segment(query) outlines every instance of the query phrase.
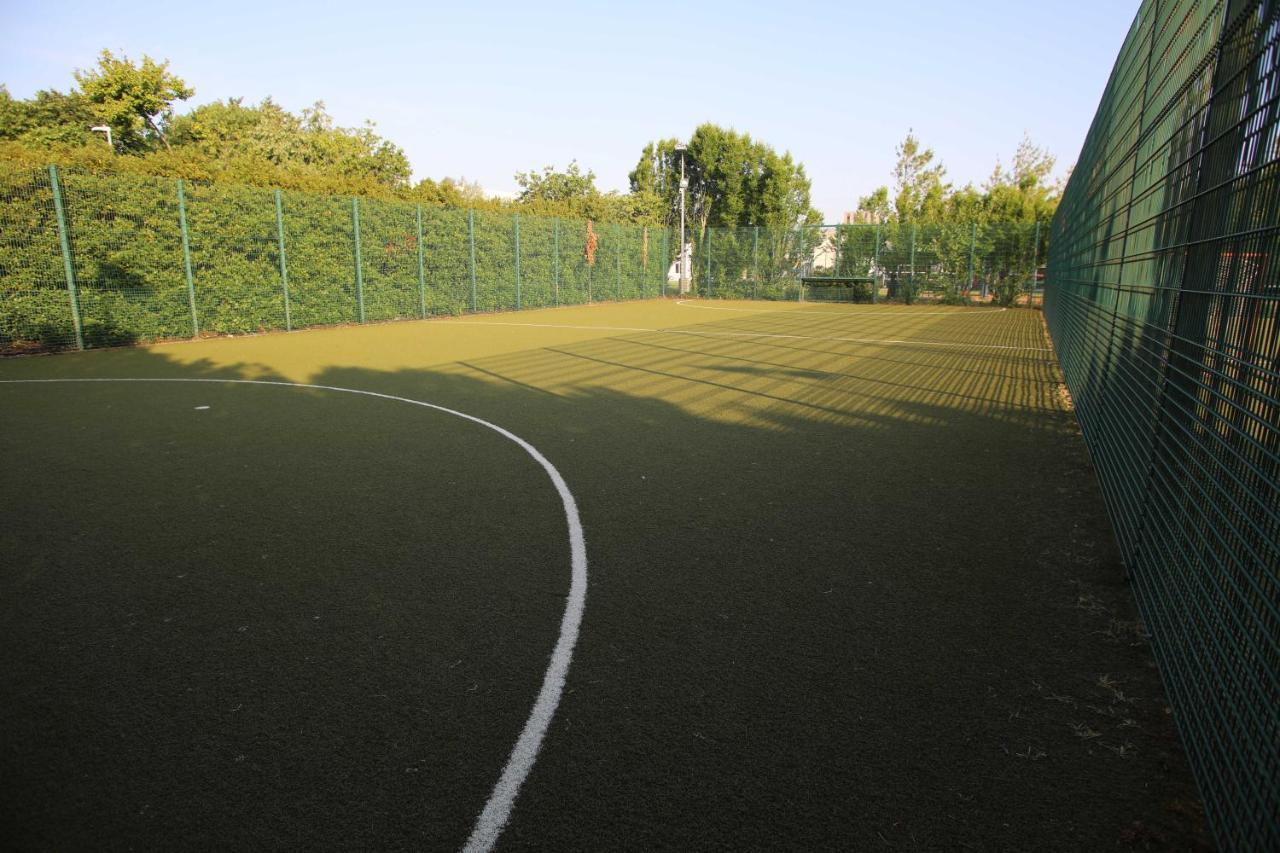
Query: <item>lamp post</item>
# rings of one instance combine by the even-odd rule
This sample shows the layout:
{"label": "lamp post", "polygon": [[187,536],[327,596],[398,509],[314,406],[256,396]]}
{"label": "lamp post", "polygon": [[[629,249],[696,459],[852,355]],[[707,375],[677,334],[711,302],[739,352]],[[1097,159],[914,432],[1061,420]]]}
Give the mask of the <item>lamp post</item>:
{"label": "lamp post", "polygon": [[89,128],[93,132],[105,133],[109,148],[114,152],[114,147],[112,133],[112,129],[108,126],[104,125],[100,125]]}
{"label": "lamp post", "polygon": [[679,187],[680,197],[680,234],[679,291],[681,295],[686,295],[689,289],[688,280],[688,263],[689,259],[685,237],[685,200],[688,183],[685,173],[685,153],[688,147],[683,143],[676,143],[675,150],[680,153],[681,161],[681,171]]}

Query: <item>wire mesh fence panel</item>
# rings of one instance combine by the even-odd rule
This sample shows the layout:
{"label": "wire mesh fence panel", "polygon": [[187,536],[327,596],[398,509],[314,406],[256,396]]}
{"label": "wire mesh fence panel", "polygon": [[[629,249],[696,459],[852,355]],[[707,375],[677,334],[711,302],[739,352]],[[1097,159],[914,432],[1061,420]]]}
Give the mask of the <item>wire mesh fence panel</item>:
{"label": "wire mesh fence panel", "polygon": [[1114,525],[1218,842],[1225,849],[1280,849],[1280,620],[1280,271],[1276,262],[1280,232],[1280,18],[1276,2],[1146,1],[1126,39],[1052,228],[1045,313],[1095,463]]}
{"label": "wire mesh fence panel", "polygon": [[77,346],[76,320],[62,256],[50,174],[47,170],[16,169],[0,163],[0,352],[24,352],[45,349],[73,348]]}
{"label": "wire mesh fence panel", "polygon": [[584,304],[592,301],[593,280],[598,257],[598,240],[593,243],[595,232],[594,223],[588,232],[588,222],[575,220],[561,220],[559,228],[559,304]]}
{"label": "wire mesh fence panel", "polygon": [[87,347],[120,345],[156,339],[193,336],[193,328],[183,265],[181,232],[176,181],[167,179],[63,173],[62,186],[85,343]]}
{"label": "wire mesh fence panel", "polygon": [[187,208],[196,305],[202,331],[213,333],[242,333],[286,328],[285,296],[280,267],[279,236],[273,193],[268,189],[192,184],[187,194]]}
{"label": "wire mesh fence panel", "polygon": [[475,261],[477,286],[475,310],[481,313],[515,309],[515,261],[514,222],[511,214],[483,211],[474,211],[475,236]]}
{"label": "wire mesh fence panel", "polygon": [[429,315],[457,315],[471,310],[471,279],[470,270],[469,211],[423,206],[422,211],[422,239],[426,310]]}
{"label": "wire mesh fence panel", "polygon": [[557,268],[558,220],[547,218],[521,216],[520,220],[521,304],[524,308],[552,307],[559,304],[557,290]]}
{"label": "wire mesh fence panel", "polygon": [[[353,223],[351,200],[343,197],[295,192],[281,192],[280,197],[281,220],[283,224],[285,265],[292,328],[355,322],[359,320],[359,308],[355,282]],[[274,287],[279,291],[283,286],[278,267]]]}
{"label": "wire mesh fence panel", "polygon": [[367,322],[420,317],[422,312],[420,296],[417,242],[417,207],[410,203],[362,198],[359,203],[359,230],[361,251],[363,303]]}

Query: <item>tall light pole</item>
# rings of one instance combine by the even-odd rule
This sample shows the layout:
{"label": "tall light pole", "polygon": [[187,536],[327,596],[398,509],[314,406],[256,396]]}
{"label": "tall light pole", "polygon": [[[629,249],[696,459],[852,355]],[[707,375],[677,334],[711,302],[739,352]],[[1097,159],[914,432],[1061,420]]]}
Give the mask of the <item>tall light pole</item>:
{"label": "tall light pole", "polygon": [[679,291],[681,295],[687,294],[689,289],[688,282],[688,255],[685,237],[685,200],[688,183],[685,174],[685,153],[688,147],[683,143],[677,143],[674,149],[680,153],[681,161],[681,170],[679,187],[680,197],[680,234]]}
{"label": "tall light pole", "polygon": [[109,126],[104,125],[100,125],[89,128],[93,132],[98,132],[105,133],[109,147],[114,152],[114,147],[113,143],[112,130]]}

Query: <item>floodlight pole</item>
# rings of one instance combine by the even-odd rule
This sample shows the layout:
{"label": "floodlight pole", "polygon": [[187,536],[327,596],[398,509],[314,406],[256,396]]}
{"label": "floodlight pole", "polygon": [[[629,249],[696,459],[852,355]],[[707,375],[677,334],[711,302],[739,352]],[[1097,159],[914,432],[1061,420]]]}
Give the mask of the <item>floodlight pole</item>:
{"label": "floodlight pole", "polygon": [[685,200],[688,183],[685,174],[685,153],[687,146],[683,143],[677,143],[674,149],[680,153],[681,161],[681,172],[679,188],[680,196],[680,231],[679,292],[681,296],[688,292],[688,275],[687,271],[688,259],[685,234],[686,224]]}

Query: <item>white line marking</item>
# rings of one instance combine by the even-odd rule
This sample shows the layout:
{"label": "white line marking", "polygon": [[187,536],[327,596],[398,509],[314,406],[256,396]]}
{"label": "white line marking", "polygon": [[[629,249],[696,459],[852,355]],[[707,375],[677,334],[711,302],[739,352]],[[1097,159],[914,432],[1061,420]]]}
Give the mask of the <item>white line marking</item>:
{"label": "white line marking", "polygon": [[452,326],[501,326],[656,333],[702,337],[738,337],[776,339],[787,339],[889,345],[906,345],[994,349],[1039,352],[1052,352],[1047,348],[920,340],[852,338],[752,332],[705,331],[681,329],[530,323],[520,323],[493,321],[459,321]]}
{"label": "white line marking", "polygon": [[[1009,310],[1001,306],[996,310],[968,311],[961,308],[951,311],[878,311],[874,310],[848,311],[841,310],[823,311],[811,311],[802,309],[782,310],[790,314],[805,314],[829,316],[957,316],[961,314],[970,314],[974,316],[989,315]],[[750,309],[703,305],[685,300],[676,300],[675,304],[679,306],[712,310],[745,313],[778,313],[780,309]],[[798,303],[780,303],[784,304],[800,304]]]}
{"label": "white line marking", "polygon": [[530,443],[511,432],[486,420],[436,404],[372,391],[324,385],[263,380],[188,378],[73,378],[51,379],[0,380],[0,384],[27,384],[137,382],[179,383],[185,382],[241,384],[299,388],[356,394],[415,405],[452,415],[488,428],[517,444],[542,467],[552,482],[562,502],[568,528],[571,552],[571,585],[557,640],[534,705],[502,772],[475,824],[463,850],[473,853],[485,853],[492,849],[509,818],[520,788],[531,770],[562,695],[584,611],[587,585],[587,563],[585,539],[575,499],[559,471]]}

